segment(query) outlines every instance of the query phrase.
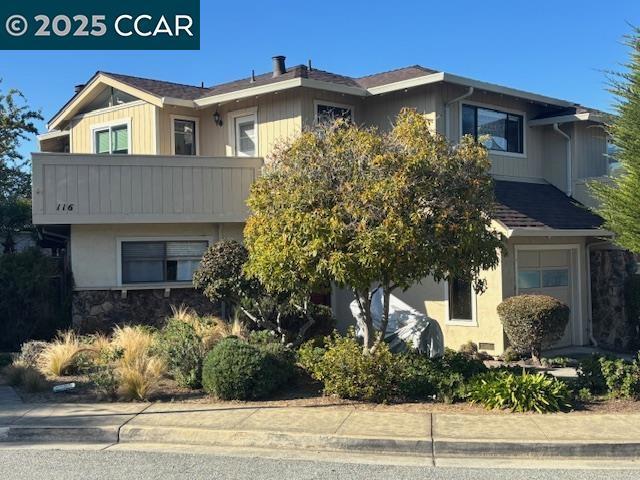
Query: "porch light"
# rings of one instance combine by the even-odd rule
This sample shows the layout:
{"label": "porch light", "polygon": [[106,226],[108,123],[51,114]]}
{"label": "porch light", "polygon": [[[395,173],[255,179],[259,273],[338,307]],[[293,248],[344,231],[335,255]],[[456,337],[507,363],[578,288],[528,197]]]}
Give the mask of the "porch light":
{"label": "porch light", "polygon": [[217,110],[216,111],[213,116],[214,122],[217,126],[222,127],[223,123],[223,120],[222,120],[220,115]]}

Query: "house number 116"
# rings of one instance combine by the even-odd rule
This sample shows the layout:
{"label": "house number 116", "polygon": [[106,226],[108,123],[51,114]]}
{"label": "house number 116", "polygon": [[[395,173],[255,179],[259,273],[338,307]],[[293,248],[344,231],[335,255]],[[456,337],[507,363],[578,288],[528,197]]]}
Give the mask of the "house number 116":
{"label": "house number 116", "polygon": [[74,207],[74,204],[72,203],[58,203],[56,211],[66,211],[68,212],[73,211]]}

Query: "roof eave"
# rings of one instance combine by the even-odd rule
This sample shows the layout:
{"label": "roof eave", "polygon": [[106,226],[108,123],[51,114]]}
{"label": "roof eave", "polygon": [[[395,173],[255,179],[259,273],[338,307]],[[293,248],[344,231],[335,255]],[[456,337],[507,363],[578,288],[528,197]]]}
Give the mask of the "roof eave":
{"label": "roof eave", "polygon": [[518,237],[599,237],[612,237],[613,233],[604,229],[556,229],[548,228],[526,227],[517,227],[508,229],[507,238]]}
{"label": "roof eave", "polygon": [[539,126],[545,126],[549,125],[574,122],[589,121],[604,124],[606,120],[603,115],[592,113],[580,113],[576,114],[542,118],[543,119],[531,120],[528,122],[528,126],[532,127]]}

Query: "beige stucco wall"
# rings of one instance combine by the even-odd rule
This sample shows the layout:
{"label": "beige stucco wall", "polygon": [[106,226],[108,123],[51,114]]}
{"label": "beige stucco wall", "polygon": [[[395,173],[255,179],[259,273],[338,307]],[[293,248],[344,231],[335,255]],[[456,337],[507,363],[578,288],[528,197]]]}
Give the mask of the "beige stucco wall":
{"label": "beige stucco wall", "polygon": [[155,111],[156,107],[146,102],[139,101],[103,112],[99,111],[92,112],[74,118],[70,123],[70,147],[71,153],[93,153],[93,142],[92,127],[122,120],[131,122],[131,154],[156,154],[155,121]]}
{"label": "beige stucco wall", "polygon": [[103,289],[114,288],[118,285],[117,270],[118,272],[117,243],[118,238],[133,237],[176,237],[200,237],[215,241],[221,238],[241,240],[243,224],[221,224],[202,223],[198,224],[188,224],[90,225],[71,225],[71,242],[70,252],[75,288],[80,289]]}
{"label": "beige stucco wall", "polygon": [[[482,277],[487,281],[487,288],[485,292],[475,296],[476,322],[471,322],[467,325],[452,324],[447,321],[447,306],[444,282],[436,282],[431,278],[427,278],[404,292],[394,290],[393,295],[425,315],[437,322],[442,332],[445,346],[456,350],[463,344],[471,340],[476,343],[488,343],[493,344],[495,348],[487,351],[492,354],[500,354],[504,348],[504,337],[501,325],[496,312],[496,307],[502,300],[502,284],[501,265],[492,270],[484,271]],[[337,289],[334,293],[334,306],[339,328],[343,329],[356,323],[350,312],[349,303],[354,299],[350,291]]]}

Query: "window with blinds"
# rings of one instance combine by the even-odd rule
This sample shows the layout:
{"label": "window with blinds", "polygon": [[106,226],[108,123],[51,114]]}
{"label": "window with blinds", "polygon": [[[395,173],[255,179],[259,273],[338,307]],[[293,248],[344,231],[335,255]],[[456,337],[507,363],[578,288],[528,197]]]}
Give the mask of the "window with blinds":
{"label": "window with blinds", "polygon": [[198,266],[203,255],[208,247],[208,241],[126,241],[121,244],[122,278],[122,284],[165,282],[191,282],[194,273]]}
{"label": "window with blinds", "polygon": [[110,126],[98,130],[94,130],[94,152],[100,154],[129,154],[129,129],[127,124],[122,125]]}

